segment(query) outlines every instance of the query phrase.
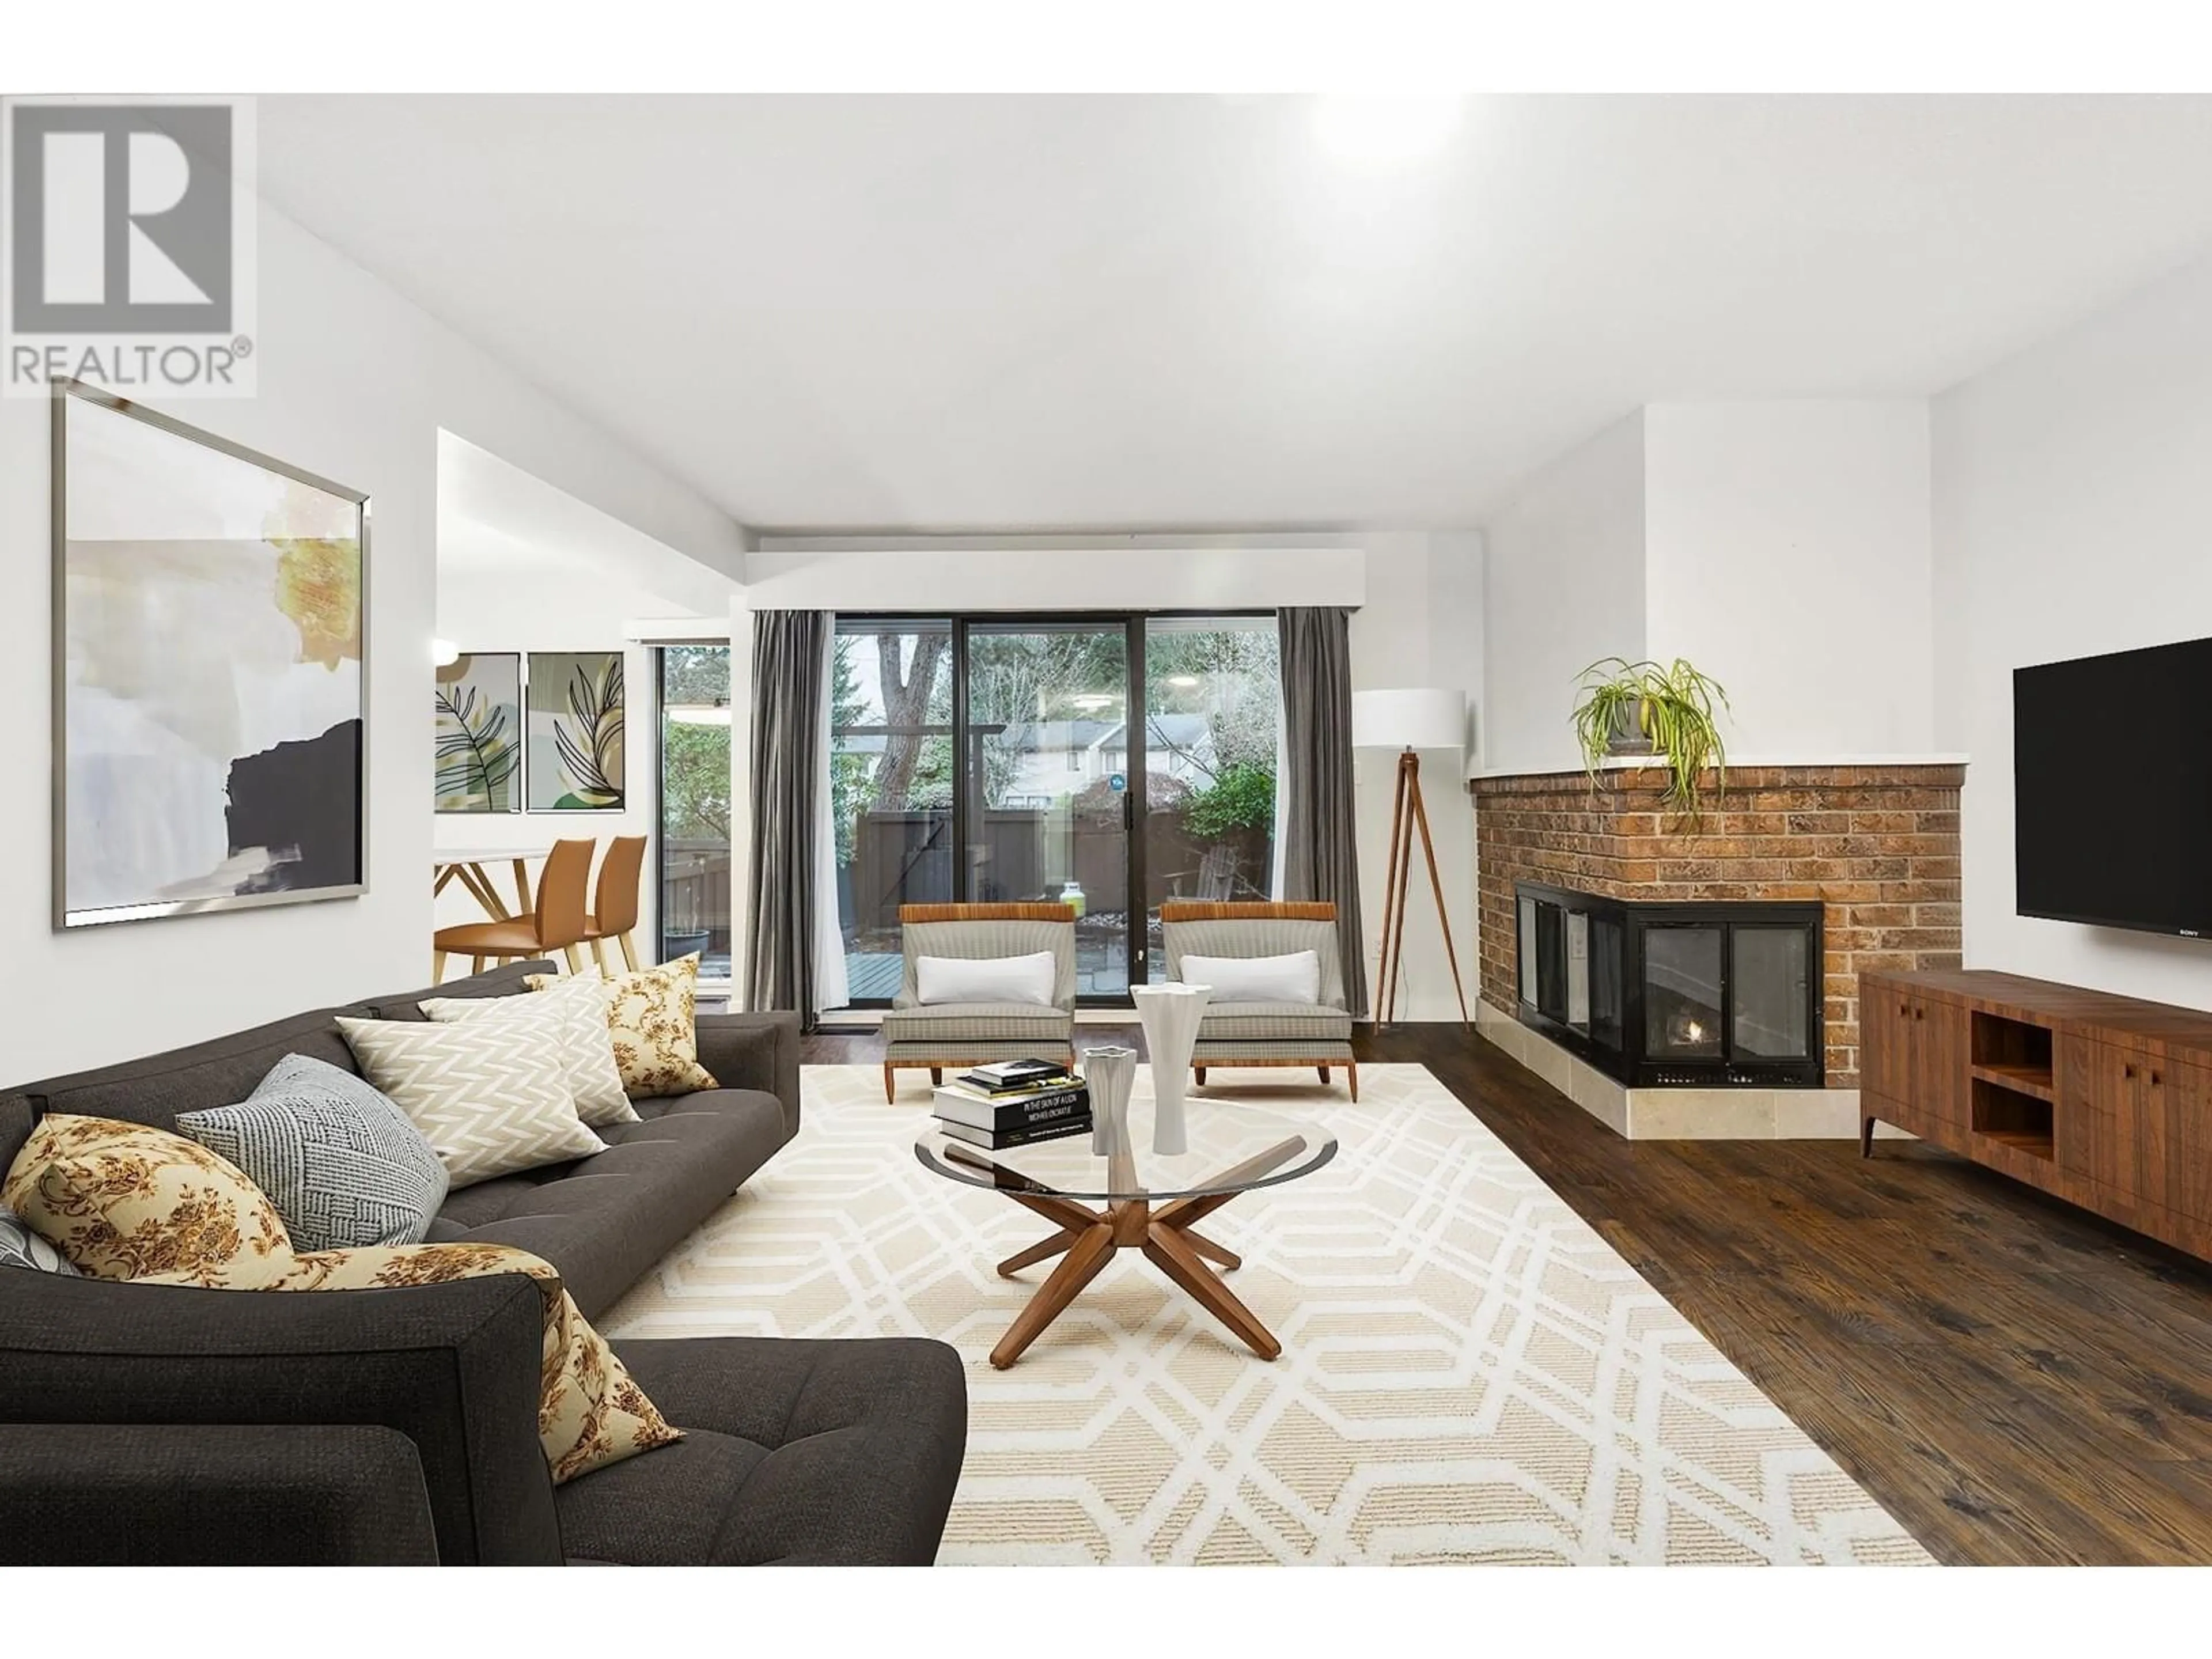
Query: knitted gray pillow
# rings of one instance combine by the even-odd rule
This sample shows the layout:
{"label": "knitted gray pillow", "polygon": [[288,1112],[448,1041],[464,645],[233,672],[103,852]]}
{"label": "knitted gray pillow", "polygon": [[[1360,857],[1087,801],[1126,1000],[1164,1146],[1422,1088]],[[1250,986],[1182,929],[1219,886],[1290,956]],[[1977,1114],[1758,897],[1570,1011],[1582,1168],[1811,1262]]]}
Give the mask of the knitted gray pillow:
{"label": "knitted gray pillow", "polygon": [[36,1233],[19,1217],[4,1207],[0,1207],[0,1267],[14,1267],[54,1273],[69,1276],[82,1276],[53,1245]]}
{"label": "knitted gray pillow", "polygon": [[422,1243],[448,1189],[448,1172],[428,1141],[395,1103],[360,1077],[320,1060],[293,1054],[279,1062],[242,1103],[180,1115],[176,1128],[236,1166],[266,1194],[284,1223],[295,1249],[311,1251]]}

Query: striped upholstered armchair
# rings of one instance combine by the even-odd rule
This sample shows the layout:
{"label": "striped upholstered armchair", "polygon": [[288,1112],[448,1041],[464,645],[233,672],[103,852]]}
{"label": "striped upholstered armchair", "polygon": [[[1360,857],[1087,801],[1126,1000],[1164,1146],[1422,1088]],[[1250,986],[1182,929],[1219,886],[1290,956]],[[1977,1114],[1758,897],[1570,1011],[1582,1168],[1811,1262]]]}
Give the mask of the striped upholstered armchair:
{"label": "striped upholstered armchair", "polygon": [[1333,1066],[1343,1066],[1352,1100],[1358,1101],[1357,1066],[1351,1044],[1352,1019],[1347,1010],[1334,904],[1328,902],[1169,902],[1160,908],[1170,978],[1182,981],[1186,957],[1273,957],[1312,950],[1319,959],[1319,995],[1315,1003],[1212,1000],[1202,1018],[1192,1060],[1197,1083],[1202,1085],[1211,1067],[1314,1067],[1324,1084],[1330,1082]]}
{"label": "striped upholstered armchair", "polygon": [[[896,1070],[925,1067],[938,1084],[945,1067],[1030,1057],[1073,1060],[1073,1031],[1077,989],[1073,908],[1064,903],[905,904],[901,909],[903,963],[902,985],[881,1026],[886,1042],[884,1076],[887,1103],[895,1098]],[[917,963],[923,957],[978,960],[1020,957],[1050,951],[1054,960],[1052,1004],[992,1001],[923,1004],[919,998]]]}

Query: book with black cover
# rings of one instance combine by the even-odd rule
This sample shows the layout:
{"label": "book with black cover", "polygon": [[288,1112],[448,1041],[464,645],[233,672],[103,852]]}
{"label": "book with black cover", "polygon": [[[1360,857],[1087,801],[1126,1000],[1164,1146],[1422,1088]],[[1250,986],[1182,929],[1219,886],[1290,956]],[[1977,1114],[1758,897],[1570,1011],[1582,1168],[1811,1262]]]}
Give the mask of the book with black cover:
{"label": "book with black cover", "polygon": [[1073,1078],[1066,1064],[1036,1059],[1026,1059],[978,1066],[956,1080],[972,1088],[993,1094],[1012,1092]]}
{"label": "book with black cover", "polygon": [[1030,1126],[1090,1112],[1090,1097],[1086,1086],[1079,1085],[1014,1100],[989,1100],[947,1085],[936,1091],[933,1110],[938,1118],[988,1130],[1001,1130]]}
{"label": "book with black cover", "polygon": [[993,1150],[1007,1150],[1035,1143],[1090,1133],[1094,1125],[1087,1109],[1078,1115],[1030,1127],[994,1131],[939,1118],[939,1129],[945,1136]]}

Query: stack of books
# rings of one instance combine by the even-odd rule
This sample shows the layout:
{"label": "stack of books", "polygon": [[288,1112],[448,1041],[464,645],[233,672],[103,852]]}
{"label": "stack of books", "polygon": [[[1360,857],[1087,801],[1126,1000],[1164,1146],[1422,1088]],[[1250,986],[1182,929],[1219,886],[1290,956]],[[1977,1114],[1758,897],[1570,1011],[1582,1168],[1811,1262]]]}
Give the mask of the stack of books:
{"label": "stack of books", "polygon": [[1082,1079],[1059,1062],[1023,1060],[980,1066],[936,1089],[933,1111],[944,1135],[989,1149],[1003,1150],[1046,1140],[1091,1133],[1092,1119],[1089,1091]]}

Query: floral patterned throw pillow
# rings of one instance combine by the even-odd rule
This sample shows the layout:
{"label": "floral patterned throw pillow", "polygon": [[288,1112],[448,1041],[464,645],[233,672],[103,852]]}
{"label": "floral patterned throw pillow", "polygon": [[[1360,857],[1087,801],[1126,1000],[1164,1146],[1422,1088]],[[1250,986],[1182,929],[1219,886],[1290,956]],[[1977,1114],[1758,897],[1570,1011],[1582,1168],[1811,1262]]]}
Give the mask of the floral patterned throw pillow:
{"label": "floral patterned throw pillow", "polygon": [[[696,989],[701,957],[696,952],[669,963],[612,977],[607,1006],[608,1024],[625,1093],[632,1099],[680,1095],[720,1086],[696,1057]],[[525,981],[532,991],[549,991],[567,982],[562,975],[532,975]]]}
{"label": "floral patterned throw pillow", "polygon": [[360,1249],[298,1255],[290,1271],[270,1289],[287,1291],[334,1291],[404,1287],[507,1273],[524,1273],[537,1282],[544,1304],[544,1322],[538,1428],[555,1485],[682,1438],[683,1432],[667,1423],[595,1328],[582,1316],[549,1262],[526,1252],[501,1245],[456,1243]]}
{"label": "floral patterned throw pillow", "polygon": [[0,1184],[0,1201],[59,1250],[79,1272],[96,1278],[254,1289],[270,1285],[291,1267],[295,1253],[283,1223],[271,1201],[238,1168],[195,1141],[154,1127],[58,1113],[41,1119]]}
{"label": "floral patterned throw pillow", "polygon": [[556,1269],[539,1257],[509,1246],[459,1243],[296,1253],[271,1203],[239,1170],[198,1143],[155,1127],[57,1114],[42,1119],[0,1183],[0,1200],[82,1272],[95,1277],[231,1290],[289,1291],[394,1288],[520,1273],[536,1282],[544,1310],[538,1433],[556,1484],[683,1437],[665,1421],[562,1285]]}

